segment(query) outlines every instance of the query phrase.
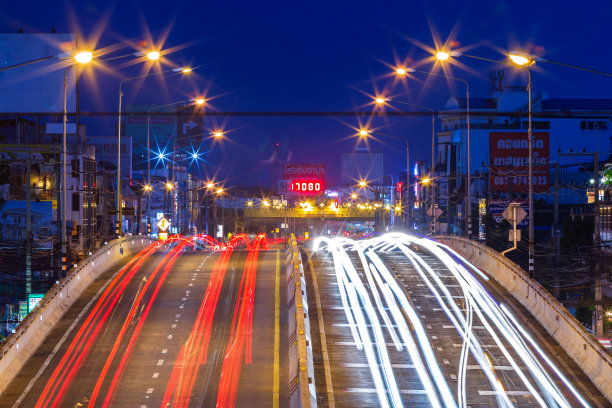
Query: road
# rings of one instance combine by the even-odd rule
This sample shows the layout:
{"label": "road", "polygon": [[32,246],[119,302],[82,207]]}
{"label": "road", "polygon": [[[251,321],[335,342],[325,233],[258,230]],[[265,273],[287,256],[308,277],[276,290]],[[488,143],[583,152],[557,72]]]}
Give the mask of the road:
{"label": "road", "polygon": [[309,298],[317,301],[317,308],[310,306],[314,349],[326,352],[315,352],[315,379],[320,406],[351,407],[429,407],[568,406],[585,406],[606,407],[610,405],[578,367],[546,331],[501,287],[479,271],[466,266],[457,257],[428,240],[404,235],[359,242],[339,239],[318,241],[315,252],[305,250],[306,270]]}
{"label": "road", "polygon": [[[261,407],[284,406],[288,399],[286,379],[288,375],[287,360],[287,342],[285,285],[277,265],[281,252],[270,250],[246,249],[242,246],[222,251],[193,250],[187,241],[165,245],[133,258],[131,262],[106,272],[77,300],[12,383],[0,402],[0,407],[170,407],[229,407],[238,406]],[[275,338],[280,347],[275,351]],[[275,307],[279,317],[275,320]]]}

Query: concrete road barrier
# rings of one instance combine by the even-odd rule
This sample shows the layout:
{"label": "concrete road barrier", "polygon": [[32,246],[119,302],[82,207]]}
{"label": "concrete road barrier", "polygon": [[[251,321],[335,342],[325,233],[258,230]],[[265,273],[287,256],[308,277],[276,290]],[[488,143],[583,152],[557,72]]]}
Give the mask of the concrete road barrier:
{"label": "concrete road barrier", "polygon": [[574,361],[581,367],[592,382],[605,396],[612,404],[612,358],[601,343],[587,331],[585,327],[576,320],[573,315],[536,281],[529,278],[525,271],[517,265],[496,251],[477,242],[460,237],[450,236],[437,236],[436,239],[448,245],[460,253],[506,288],[510,294],[522,304],[563,348]]}
{"label": "concrete road barrier", "polygon": [[33,355],[44,340],[64,314],[81,295],[88,286],[100,276],[119,261],[137,253],[155,240],[149,237],[141,236],[130,236],[115,240],[110,242],[79,263],[75,268],[71,269],[66,277],[61,279],[48,291],[35,309],[19,324],[15,330],[0,346],[0,396],[32,355]]}
{"label": "concrete road barrier", "polygon": [[317,408],[316,390],[314,379],[314,372],[312,343],[310,330],[309,313],[306,291],[306,284],[301,256],[295,237],[292,233],[286,256],[287,299],[288,313],[289,357],[289,376],[290,408],[297,408],[305,407],[312,408]]}

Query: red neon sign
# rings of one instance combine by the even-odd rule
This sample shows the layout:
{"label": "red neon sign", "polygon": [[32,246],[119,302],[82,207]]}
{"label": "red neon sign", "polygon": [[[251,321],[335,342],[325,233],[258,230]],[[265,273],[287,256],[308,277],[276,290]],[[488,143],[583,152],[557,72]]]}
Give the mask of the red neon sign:
{"label": "red neon sign", "polygon": [[318,180],[303,180],[297,179],[291,181],[291,186],[290,184],[291,191],[302,193],[320,193],[324,187],[322,181]]}

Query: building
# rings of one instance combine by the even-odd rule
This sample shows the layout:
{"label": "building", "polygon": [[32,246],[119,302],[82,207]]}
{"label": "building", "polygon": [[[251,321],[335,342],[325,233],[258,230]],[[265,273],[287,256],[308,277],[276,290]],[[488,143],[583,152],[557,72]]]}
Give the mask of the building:
{"label": "building", "polygon": [[[549,98],[545,93],[534,91],[532,96],[533,171],[534,200],[540,201],[544,205],[553,205],[556,196],[563,212],[569,213],[587,205],[587,185],[594,177],[593,154],[599,152],[599,161],[605,161],[610,151],[612,135],[612,100]],[[528,93],[525,87],[504,86],[504,71],[492,71],[490,75],[491,84],[488,97],[470,98],[470,133],[472,216],[477,217],[480,200],[501,200],[502,205],[489,212],[503,212],[503,204],[512,201],[526,202],[528,198]],[[435,173],[437,184],[437,199],[444,213],[441,219],[451,233],[461,233],[465,230],[466,220],[465,207],[468,151],[467,147],[466,98],[454,97],[449,99],[439,117],[441,125],[438,135]]]}

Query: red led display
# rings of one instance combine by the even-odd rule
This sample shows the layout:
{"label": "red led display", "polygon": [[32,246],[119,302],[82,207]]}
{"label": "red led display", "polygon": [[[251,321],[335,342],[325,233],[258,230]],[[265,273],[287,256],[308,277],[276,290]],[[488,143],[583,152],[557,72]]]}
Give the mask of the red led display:
{"label": "red led display", "polygon": [[314,194],[322,192],[324,188],[323,182],[320,180],[306,179],[308,180],[297,179],[292,180],[290,185],[291,191],[299,193],[309,193]]}

